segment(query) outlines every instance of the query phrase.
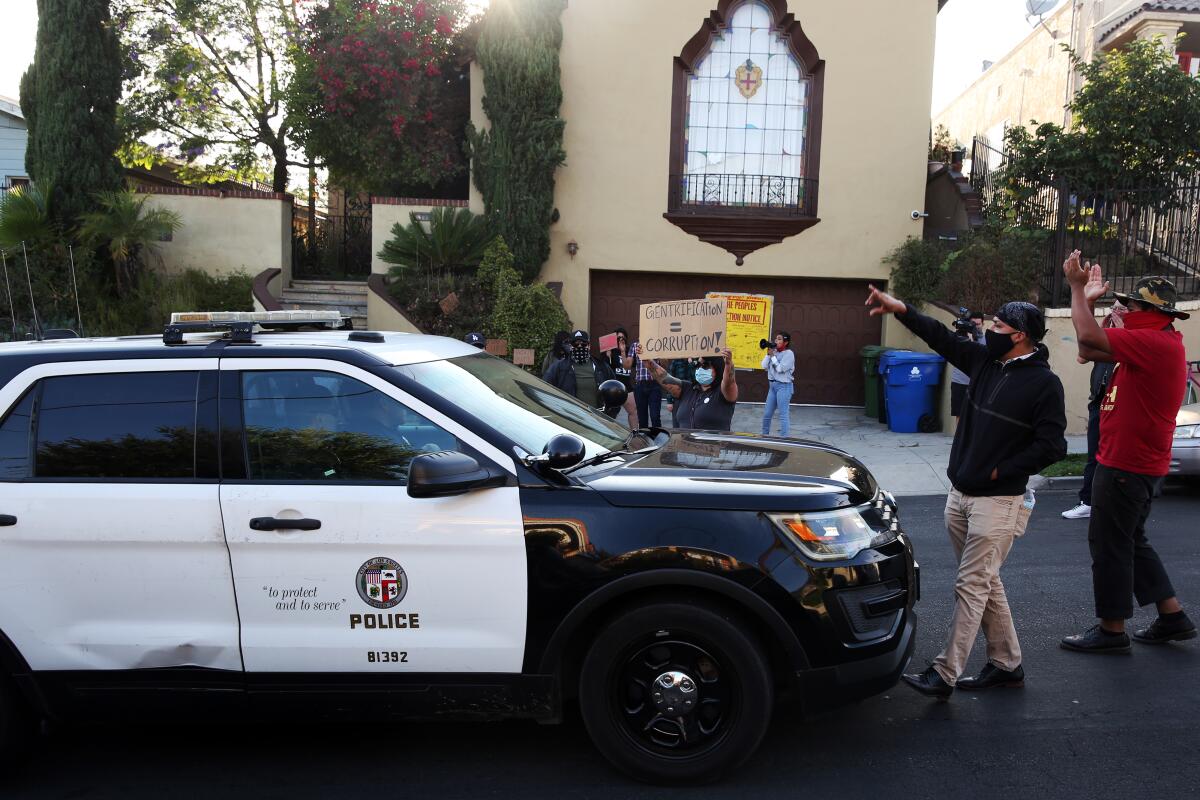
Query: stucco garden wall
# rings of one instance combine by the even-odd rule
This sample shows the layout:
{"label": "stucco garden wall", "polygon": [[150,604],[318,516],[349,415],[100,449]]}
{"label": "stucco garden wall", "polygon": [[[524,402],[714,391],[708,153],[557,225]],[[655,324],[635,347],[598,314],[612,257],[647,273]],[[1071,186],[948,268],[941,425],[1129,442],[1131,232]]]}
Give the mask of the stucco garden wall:
{"label": "stucco garden wall", "polygon": [[222,192],[217,190],[156,187],[142,190],[150,195],[148,206],[177,211],[182,219],[182,225],[168,241],[158,243],[157,248],[162,260],[162,269],[171,274],[195,268],[214,277],[241,272],[253,276],[272,268],[280,269],[282,286],[289,285],[291,275],[292,205],[291,195],[251,192]]}

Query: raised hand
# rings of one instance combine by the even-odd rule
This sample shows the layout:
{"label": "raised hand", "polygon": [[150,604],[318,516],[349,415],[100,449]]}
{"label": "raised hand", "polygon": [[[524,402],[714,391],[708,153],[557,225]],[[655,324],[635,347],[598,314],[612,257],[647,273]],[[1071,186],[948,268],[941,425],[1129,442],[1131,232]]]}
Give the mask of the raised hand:
{"label": "raised hand", "polygon": [[1084,295],[1088,302],[1093,304],[1107,294],[1110,288],[1110,283],[1103,278],[1100,264],[1089,265],[1087,262],[1083,263],[1088,276],[1087,280],[1083,287]]}
{"label": "raised hand", "polygon": [[1088,280],[1088,270],[1080,263],[1080,250],[1074,250],[1068,255],[1063,264],[1063,269],[1064,275],[1069,285],[1073,286],[1086,284]]}
{"label": "raised hand", "polygon": [[728,349],[724,349],[720,353],[724,360],[727,366],[732,364],[732,352]]}
{"label": "raised hand", "polygon": [[905,313],[906,305],[892,296],[869,284],[870,293],[865,304],[870,307],[869,315],[876,316],[888,313]]}

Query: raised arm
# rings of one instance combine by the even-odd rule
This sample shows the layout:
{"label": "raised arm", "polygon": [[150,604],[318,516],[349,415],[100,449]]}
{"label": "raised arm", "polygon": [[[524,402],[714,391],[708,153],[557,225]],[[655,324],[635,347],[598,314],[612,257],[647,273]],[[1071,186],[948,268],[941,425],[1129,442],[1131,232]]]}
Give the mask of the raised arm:
{"label": "raised arm", "polygon": [[[653,378],[660,384],[664,392],[674,399],[678,399],[682,393],[683,383],[667,372],[656,360],[643,358],[643,362],[647,365]],[[642,349],[640,344],[635,344],[635,352],[639,358],[642,358]]]}
{"label": "raised arm", "polygon": [[968,375],[972,374],[976,366],[988,358],[986,349],[982,344],[955,336],[953,332],[941,323],[916,311],[913,307],[878,289],[871,285],[866,305],[871,306],[869,314],[875,316],[891,313],[904,325],[950,363]]}
{"label": "raised arm", "polygon": [[731,403],[736,403],[738,398],[738,387],[736,381],[735,372],[732,362],[732,352],[728,349],[724,349],[721,354],[725,361],[721,385],[721,391],[724,398]]}
{"label": "raised arm", "polygon": [[1096,319],[1094,311],[1095,303],[1107,293],[1110,286],[1103,278],[1100,264],[1080,263],[1080,251],[1074,250],[1063,263],[1064,275],[1071,289],[1071,319],[1075,330],[1079,357],[1088,361],[1101,362],[1113,362],[1111,346],[1106,332]]}

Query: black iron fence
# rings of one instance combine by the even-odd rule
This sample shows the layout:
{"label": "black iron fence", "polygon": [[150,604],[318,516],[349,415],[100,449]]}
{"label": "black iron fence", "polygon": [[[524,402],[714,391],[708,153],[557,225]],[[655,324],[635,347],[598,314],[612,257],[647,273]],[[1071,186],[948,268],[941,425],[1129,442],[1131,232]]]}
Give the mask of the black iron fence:
{"label": "black iron fence", "polygon": [[977,138],[972,147],[971,183],[979,192],[987,212],[1025,228],[1040,229],[1052,233],[1038,284],[1042,303],[1053,306],[1069,305],[1069,291],[1062,276],[1062,262],[1073,250],[1081,250],[1082,258],[1102,265],[1105,276],[1117,291],[1125,291],[1143,276],[1162,275],[1173,281],[1182,298],[1200,297],[1200,174],[1167,186],[1135,186],[1118,188],[1082,189],[1065,181],[1002,183],[996,178],[1003,160],[987,142]]}
{"label": "black iron fence", "polygon": [[735,213],[742,211],[759,213],[764,210],[787,215],[810,216],[816,213],[816,181],[802,178],[763,175],[701,174],[671,175],[669,211],[706,211]]}
{"label": "black iron fence", "polygon": [[293,275],[294,279],[366,280],[371,272],[372,251],[371,244],[371,214],[367,213],[338,216],[318,217],[313,221],[298,215],[293,218]]}

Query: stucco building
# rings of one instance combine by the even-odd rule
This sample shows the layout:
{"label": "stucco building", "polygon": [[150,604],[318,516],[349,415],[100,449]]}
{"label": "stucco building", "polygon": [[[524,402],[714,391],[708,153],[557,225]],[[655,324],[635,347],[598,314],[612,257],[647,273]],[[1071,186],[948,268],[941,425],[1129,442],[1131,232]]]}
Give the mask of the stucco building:
{"label": "stucco building", "polygon": [[[1200,70],[1200,0],[1163,0],[1155,3],[1138,0],[1067,0],[1032,28],[1030,34],[1006,55],[986,68],[979,77],[945,108],[934,114],[933,125],[944,125],[960,143],[969,146],[974,136],[985,137],[994,147],[1001,147],[1004,130],[1010,126],[1049,122],[1067,126],[1071,123],[1065,106],[1078,89],[1080,79],[1062,45],[1068,45],[1085,60],[1091,60],[1098,52],[1123,46],[1133,39],[1150,39],[1158,35],[1175,50],[1181,68],[1196,76]],[[1173,42],[1180,33],[1187,35],[1177,49]]]}
{"label": "stucco building", "polygon": [[[540,278],[561,288],[561,297],[573,323],[602,333],[624,324],[636,337],[638,306],[651,301],[700,297],[710,290],[773,294],[776,326],[793,333],[798,364],[795,403],[862,403],[863,390],[859,349],[892,335],[862,308],[868,281],[886,281],[890,269],[881,259],[908,236],[921,236],[922,224],[912,213],[924,209],[935,21],[943,0],[861,0],[849,15],[845,4],[802,0],[606,0],[602,2],[571,0],[562,15],[561,74],[567,162],[557,173],[555,203],[561,218],[551,227],[552,249]],[[766,383],[758,373],[742,382],[745,400],[761,400]],[[897,41],[905,42],[904,58],[889,59],[885,70],[863,54],[893,52]],[[477,69],[473,77],[474,123],[487,126],[479,101],[483,83]],[[470,206],[482,210],[477,194]]]}

